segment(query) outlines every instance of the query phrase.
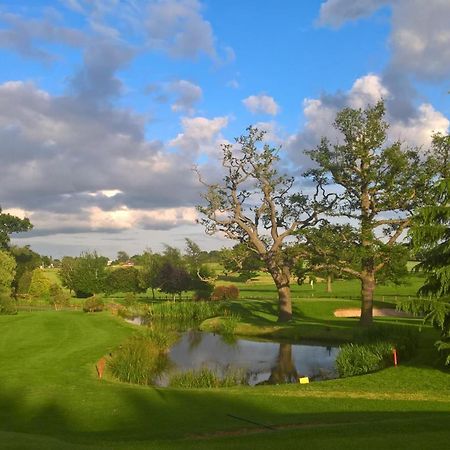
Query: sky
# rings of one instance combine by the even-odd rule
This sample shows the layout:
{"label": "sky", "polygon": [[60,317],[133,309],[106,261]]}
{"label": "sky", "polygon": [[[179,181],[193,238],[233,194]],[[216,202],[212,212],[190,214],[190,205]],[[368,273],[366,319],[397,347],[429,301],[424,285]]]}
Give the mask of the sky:
{"label": "sky", "polygon": [[225,0],[0,0],[0,205],[4,212],[30,218],[34,230],[15,236],[13,243],[29,246],[40,253],[57,257],[95,250],[112,258],[121,249],[133,255],[149,248],[159,252],[165,243],[182,249],[187,236],[207,251],[231,244],[222,236],[207,236],[197,220],[202,187],[192,169],[195,164],[209,180],[220,179],[220,146],[243,133],[250,124],[267,131],[267,141],[277,146],[292,175],[299,177],[311,163],[303,151],[316,147],[321,137],[339,139],[331,125],[337,112],[344,107],[363,108],[383,98],[386,103],[390,140],[400,140],[407,145],[428,148],[432,132],[448,133],[450,122],[450,0]]}

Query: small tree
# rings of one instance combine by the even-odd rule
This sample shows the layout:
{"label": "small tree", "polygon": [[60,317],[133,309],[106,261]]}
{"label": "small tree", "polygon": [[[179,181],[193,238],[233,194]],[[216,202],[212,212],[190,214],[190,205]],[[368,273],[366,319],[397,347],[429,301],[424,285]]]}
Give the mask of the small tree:
{"label": "small tree", "polygon": [[316,149],[308,152],[312,159],[319,165],[319,169],[309,171],[309,176],[324,178],[335,192],[337,185],[342,192],[339,202],[331,215],[348,218],[354,222],[358,236],[357,252],[360,263],[356,269],[353,264],[354,260],[342,261],[341,271],[359,279],[361,283],[361,325],[371,325],[373,317],[373,296],[376,283],[376,276],[395,258],[399,241],[410,225],[414,209],[427,202],[427,194],[436,173],[430,161],[421,161],[418,149],[404,149],[399,142],[384,147],[388,125],[384,120],[385,109],[382,101],[372,107],[368,107],[364,110],[347,108],[338,113],[333,126],[342,134],[342,143],[332,145],[325,137]]}
{"label": "small tree", "polygon": [[161,255],[153,253],[149,250],[147,250],[139,257],[138,261],[142,269],[139,272],[138,279],[139,287],[143,290],[151,289],[153,301],[155,298],[155,290],[159,288],[160,279],[159,275],[163,262]]}
{"label": "small tree", "polygon": [[181,297],[182,292],[190,289],[191,285],[191,278],[189,273],[184,267],[176,266],[171,262],[168,261],[163,264],[159,272],[159,280],[158,282],[160,291],[167,293],[172,294],[172,298],[175,299],[175,294],[177,294]]}
{"label": "small tree", "polygon": [[[294,179],[279,174],[276,165],[279,159],[278,150],[266,144],[262,145],[264,133],[250,126],[245,134],[236,139],[237,149],[230,144],[222,144],[223,157],[221,161],[226,173],[221,184],[207,184],[198,172],[200,182],[207,188],[207,192],[202,196],[206,204],[197,208],[205,216],[201,221],[210,235],[220,230],[227,237],[244,243],[257,254],[274,280],[278,293],[278,320],[283,322],[291,319],[292,313],[290,286],[291,270],[293,262],[286,251],[288,238],[305,227],[317,223],[319,211],[318,197],[320,190],[316,191],[314,201],[310,201],[304,194],[293,193]],[[321,179],[315,179],[319,184]]]}
{"label": "small tree", "polygon": [[48,302],[50,301],[50,288],[52,283],[48,278],[43,270],[38,268],[33,271],[30,285],[28,293],[32,299],[39,300],[39,299]]}

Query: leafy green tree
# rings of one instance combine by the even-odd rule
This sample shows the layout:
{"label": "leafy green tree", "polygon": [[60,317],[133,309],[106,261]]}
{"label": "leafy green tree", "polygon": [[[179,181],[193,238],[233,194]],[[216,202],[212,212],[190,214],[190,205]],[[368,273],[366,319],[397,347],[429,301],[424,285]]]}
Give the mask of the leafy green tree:
{"label": "leafy green tree", "polygon": [[161,282],[159,275],[160,270],[163,264],[163,259],[161,255],[153,253],[149,250],[147,250],[138,258],[138,262],[141,267],[138,277],[138,281],[140,289],[144,291],[151,288],[153,301],[155,298],[155,291],[160,287],[159,283]]}
{"label": "leafy green tree", "polygon": [[77,259],[73,257],[64,256],[61,261],[59,271],[59,276],[61,280],[62,285],[67,288],[72,292],[75,292],[75,278],[74,278]]}
{"label": "leafy green tree", "polygon": [[[316,190],[316,195],[311,199],[304,195],[293,191],[294,179],[279,174],[277,169],[278,157],[278,150],[263,143],[264,132],[250,126],[245,134],[236,139],[236,146],[229,144],[222,144],[222,164],[226,172],[221,183],[207,184],[198,172],[200,182],[206,187],[207,191],[202,196],[205,204],[197,208],[205,216],[201,221],[209,235],[221,230],[229,238],[246,244],[263,262],[266,269],[272,277],[278,292],[278,320],[283,322],[292,319],[292,309],[290,283],[293,260],[286,251],[289,246],[287,238],[307,226],[317,223],[321,207],[325,205],[327,198],[320,205],[318,196],[320,189]],[[316,177],[315,181],[320,185],[321,179]]]}
{"label": "leafy green tree", "polygon": [[52,306],[57,310],[69,304],[69,295],[64,291],[60,285],[56,283],[51,283],[49,291],[49,301]]}
{"label": "leafy green tree", "polygon": [[28,292],[32,299],[38,300],[50,301],[50,294],[51,282],[42,269],[38,268],[32,272],[32,276],[31,281]]}
{"label": "leafy green tree", "polygon": [[435,204],[421,208],[416,214],[411,231],[412,241],[415,248],[420,249],[422,260],[415,269],[422,271],[427,275],[426,281],[419,292],[420,298],[402,302],[402,308],[416,314],[425,314],[425,319],[441,330],[441,340],[436,343],[439,350],[447,354],[446,364],[450,364],[450,177],[441,180],[437,185],[434,191],[435,195]]}
{"label": "leafy green tree", "polygon": [[77,297],[85,298],[104,290],[105,285],[107,258],[100,256],[95,252],[84,252],[78,258],[64,257],[62,261],[59,273],[64,286],[74,291]]}
{"label": "leafy green tree", "polygon": [[373,318],[373,297],[377,276],[398,254],[398,245],[405,231],[410,226],[414,209],[428,202],[427,196],[436,174],[435,169],[430,159],[422,161],[417,149],[405,148],[398,142],[385,147],[388,125],[384,119],[385,110],[383,101],[373,106],[368,106],[365,110],[346,108],[337,114],[334,126],[342,135],[342,142],[334,145],[324,138],[316,149],[308,152],[311,158],[318,164],[319,168],[311,170],[307,175],[323,178],[334,192],[340,192],[339,201],[331,215],[350,219],[354,224],[358,236],[357,251],[359,266],[355,268],[352,260],[342,261],[341,271],[359,279],[361,283],[361,325],[371,325]]}
{"label": "leafy green tree", "polygon": [[31,280],[32,272],[41,265],[41,256],[35,252],[28,246],[21,247],[15,246],[10,246],[9,251],[16,260],[16,274],[13,283],[13,288],[17,294],[18,293],[27,294]]}
{"label": "leafy green tree", "polygon": [[7,213],[2,213],[2,210],[0,206],[0,248],[6,249],[9,245],[10,239],[10,235],[13,233],[18,233],[28,231],[33,227],[28,218],[20,219],[20,218]]}
{"label": "leafy green tree", "polygon": [[131,267],[120,267],[118,268],[114,268],[108,271],[105,282],[105,292],[109,294],[117,292],[137,292],[140,290],[139,283],[139,272],[137,268]]}
{"label": "leafy green tree", "polygon": [[192,280],[190,274],[184,267],[175,265],[170,261],[163,262],[164,263],[159,271],[158,277],[159,277],[158,281],[159,289],[163,292],[171,294],[175,299],[175,294],[177,294],[181,297],[182,292],[190,289]]}
{"label": "leafy green tree", "polygon": [[130,259],[129,255],[124,251],[119,251],[117,254],[116,261],[115,259],[115,264],[122,264],[128,262]]}

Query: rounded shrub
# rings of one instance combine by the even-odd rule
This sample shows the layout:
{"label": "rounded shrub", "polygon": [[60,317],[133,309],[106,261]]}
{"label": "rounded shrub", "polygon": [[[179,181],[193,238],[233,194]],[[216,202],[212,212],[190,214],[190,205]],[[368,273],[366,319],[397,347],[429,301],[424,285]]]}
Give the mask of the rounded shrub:
{"label": "rounded shrub", "polygon": [[229,285],[225,286],[216,286],[211,296],[211,300],[217,301],[226,300],[235,300],[239,298],[239,289],[234,285]]}
{"label": "rounded shrub", "polygon": [[83,311],[86,312],[98,312],[103,311],[105,305],[103,299],[95,295],[86,299],[83,305]]}

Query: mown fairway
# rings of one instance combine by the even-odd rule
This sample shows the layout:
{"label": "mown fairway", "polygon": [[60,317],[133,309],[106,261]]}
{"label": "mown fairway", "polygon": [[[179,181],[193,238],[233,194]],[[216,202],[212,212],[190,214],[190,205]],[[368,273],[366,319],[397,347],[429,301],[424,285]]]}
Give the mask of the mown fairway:
{"label": "mown fairway", "polygon": [[[297,448],[301,447],[322,449],[373,448],[443,449],[448,447],[450,415],[450,387],[449,374],[435,367],[435,356],[431,349],[434,332],[424,328],[421,350],[416,358],[404,365],[361,377],[314,383],[307,386],[293,385],[200,390],[155,389],[96,379],[95,361],[119,344],[134,328],[108,313],[92,314],[46,311],[0,317],[0,447],[21,449],[104,448],[206,449],[211,448]],[[357,302],[332,300],[323,302],[294,302],[301,318],[295,321],[295,328],[321,329],[335,306]],[[243,302],[239,310],[246,311],[255,324],[261,320],[267,324],[275,320],[271,307],[264,302]],[[348,335],[357,322],[350,319],[334,320],[328,323],[337,334]],[[256,425],[230,416],[234,416],[261,424]]]}

